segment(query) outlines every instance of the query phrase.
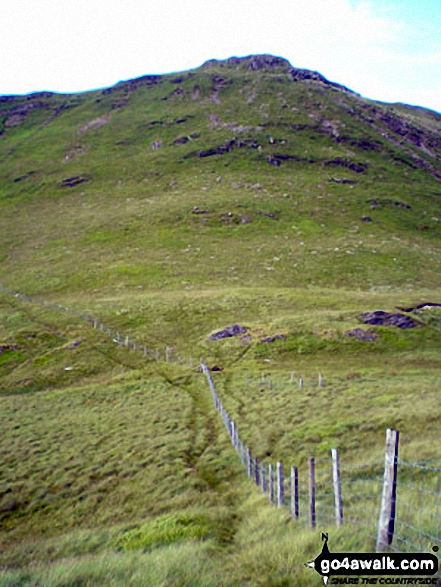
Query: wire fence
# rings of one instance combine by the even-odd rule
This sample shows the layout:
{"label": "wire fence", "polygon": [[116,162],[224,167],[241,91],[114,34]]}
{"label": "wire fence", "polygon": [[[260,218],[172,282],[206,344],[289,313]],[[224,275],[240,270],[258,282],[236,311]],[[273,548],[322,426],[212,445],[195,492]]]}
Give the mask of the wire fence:
{"label": "wire fence", "polygon": [[106,325],[99,319],[90,315],[89,313],[80,312],[69,307],[58,304],[51,303],[36,297],[31,296],[0,286],[0,292],[8,294],[22,301],[31,303],[60,312],[68,313],[76,318],[87,322],[96,330],[100,331],[120,347],[125,347],[140,353],[149,359],[157,361],[174,362],[182,365],[186,365],[192,368],[199,364],[193,357],[185,357],[181,354],[177,352],[176,347],[171,345],[166,345],[161,348],[148,345],[138,341],[133,340],[128,334],[125,334],[119,330]]}
{"label": "wire fence", "polygon": [[[209,368],[202,362],[202,369],[208,381],[215,406],[221,416],[227,431],[248,475],[268,498],[270,502],[280,507],[289,507],[292,518],[298,523],[326,531],[333,526],[347,525],[360,528],[364,535],[376,540],[377,550],[390,549],[400,553],[435,552],[440,541],[441,513],[440,509],[441,467],[398,461],[398,432],[387,430],[385,462],[362,463],[356,466],[340,465],[337,450],[331,450],[332,459],[309,457],[308,462],[308,471],[300,471],[294,464],[287,468],[281,462],[269,463],[265,460],[259,462],[250,448],[241,440],[237,423],[231,419],[216,391]],[[383,545],[380,539],[385,535],[387,544]]]}
{"label": "wire fence", "polygon": [[439,545],[441,540],[441,509],[440,505],[441,481],[441,465],[409,463],[399,460],[398,465],[397,488],[397,512],[395,521],[394,542],[393,548],[401,552],[426,552]]}
{"label": "wire fence", "polygon": [[[409,463],[398,459],[398,451],[392,461],[386,450],[385,464],[376,462],[354,466],[340,465],[338,459],[309,458],[307,471],[300,471],[294,463],[285,468],[282,462],[259,461],[240,437],[238,426],[231,418],[223,406],[214,386],[209,368],[202,362],[200,366],[208,381],[215,406],[221,417],[235,449],[238,453],[247,474],[275,506],[289,508],[291,517],[299,523],[312,528],[318,526],[323,530],[334,525],[348,525],[361,527],[367,536],[380,536],[381,514],[385,506],[385,485],[391,485],[390,480],[386,482],[388,462],[395,471],[391,496],[391,517],[388,521],[388,548],[397,552],[404,553],[436,551],[441,541],[441,463]],[[65,306],[50,303],[0,286],[0,290],[21,300],[64,312],[86,321],[94,328],[112,339],[114,343],[138,352],[153,360],[187,364],[193,368],[198,364],[192,357],[186,358],[176,352],[176,347],[152,348],[132,340],[129,336],[107,326],[89,314],[79,312]],[[259,378],[245,378],[245,385],[264,384],[273,390],[278,384],[263,373]],[[304,378],[292,372],[289,376],[290,383],[303,387],[306,383]],[[308,384],[319,387],[323,386],[323,376],[318,372],[316,381]],[[435,575],[441,577],[440,572]]]}

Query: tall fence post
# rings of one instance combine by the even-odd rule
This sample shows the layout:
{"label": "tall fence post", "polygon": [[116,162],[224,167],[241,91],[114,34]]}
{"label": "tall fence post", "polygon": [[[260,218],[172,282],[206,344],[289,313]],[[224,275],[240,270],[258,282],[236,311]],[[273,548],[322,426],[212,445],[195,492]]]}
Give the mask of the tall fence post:
{"label": "tall fence post", "polygon": [[268,475],[269,495],[269,501],[274,504],[274,481],[273,468],[271,462],[268,466]]}
{"label": "tall fence post", "polygon": [[399,433],[397,430],[387,429],[386,436],[385,463],[382,499],[378,527],[376,550],[378,552],[383,552],[392,543],[394,530],[396,503],[397,467],[398,455]]}
{"label": "tall fence post", "polygon": [[252,478],[251,477],[252,475],[252,463],[253,465],[251,451],[249,447],[247,449],[247,471],[248,477]]}
{"label": "tall fence post", "polygon": [[309,502],[310,524],[311,528],[314,529],[316,525],[315,495],[316,490],[315,477],[315,461],[314,457],[308,457],[309,477]]}
{"label": "tall fence post", "polygon": [[260,486],[260,474],[259,463],[257,457],[254,460],[254,476],[255,482],[258,487]]}
{"label": "tall fence post", "polygon": [[266,493],[267,489],[266,478],[266,468],[264,463],[261,463],[260,479],[261,483],[261,488],[263,493]]}
{"label": "tall fence post", "polygon": [[293,466],[291,468],[291,516],[294,520],[299,518],[299,502],[298,479],[298,471],[297,467]]}
{"label": "tall fence post", "polygon": [[277,504],[278,508],[283,506],[284,497],[283,476],[283,467],[281,462],[277,462]]}
{"label": "tall fence post", "polygon": [[340,474],[339,457],[337,449],[331,449],[332,463],[332,469],[333,481],[335,504],[335,511],[336,523],[337,527],[341,527],[343,524],[343,508],[342,504],[341,481]]}

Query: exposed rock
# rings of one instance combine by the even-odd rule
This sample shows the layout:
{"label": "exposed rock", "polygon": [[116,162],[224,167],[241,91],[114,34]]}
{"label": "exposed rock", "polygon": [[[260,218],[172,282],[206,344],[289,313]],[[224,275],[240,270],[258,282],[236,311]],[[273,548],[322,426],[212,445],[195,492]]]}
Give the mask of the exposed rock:
{"label": "exposed rock", "polygon": [[20,345],[10,344],[0,344],[0,355],[7,351],[14,351],[19,350],[23,347],[18,346]]}
{"label": "exposed rock", "polygon": [[418,305],[414,307],[411,307],[406,309],[402,308],[397,308],[400,310],[404,312],[409,313],[417,310],[424,309],[432,307],[441,307],[441,304],[439,303],[426,302]]}
{"label": "exposed rock", "polygon": [[69,343],[63,347],[63,350],[69,350],[77,348],[83,341],[82,337]]}
{"label": "exposed rock", "polygon": [[263,215],[269,218],[273,219],[277,218],[276,217],[275,213],[270,212],[266,212],[256,211],[256,214],[261,215]]}
{"label": "exposed rock", "polygon": [[73,187],[82,183],[89,181],[88,178],[83,177],[79,176],[75,176],[63,180],[60,184],[60,187]]}
{"label": "exposed rock", "polygon": [[324,162],[324,166],[339,166],[347,168],[358,173],[364,173],[367,168],[367,164],[363,163],[352,162],[346,159],[338,157],[332,160],[328,160]]}
{"label": "exposed rock", "polygon": [[277,340],[285,340],[286,337],[284,335],[280,334],[277,334],[271,337],[267,337],[261,340],[261,342],[266,343],[272,343],[276,341]]}
{"label": "exposed rock", "polygon": [[204,68],[215,67],[235,66],[246,65],[249,70],[256,71],[266,68],[271,68],[278,67],[283,68],[287,71],[293,68],[287,59],[270,55],[261,54],[263,55],[251,55],[243,57],[233,57],[223,60],[219,60],[213,59],[206,61],[203,65]]}
{"label": "exposed rock", "polygon": [[29,171],[23,175],[15,178],[13,180],[14,183],[17,183],[27,179],[32,175],[36,173],[35,171]]}
{"label": "exposed rock", "polygon": [[97,129],[105,125],[109,122],[109,116],[103,116],[88,122],[84,125],[78,130],[76,134],[79,135],[83,134],[89,130],[93,129]]}
{"label": "exposed rock", "polygon": [[102,95],[106,95],[111,94],[115,92],[124,92],[122,91],[130,92],[134,91],[140,87],[144,86],[149,87],[162,83],[162,75],[147,75],[141,77],[121,82],[110,88],[107,88],[102,91]]}
{"label": "exposed rock", "polygon": [[397,206],[406,209],[411,210],[412,208],[411,206],[405,203],[397,201],[394,201],[394,206]]}
{"label": "exposed rock", "polygon": [[209,340],[217,340],[231,337],[239,335],[247,332],[247,328],[236,324],[214,333],[210,335]]}
{"label": "exposed rock", "polygon": [[368,216],[365,216],[360,219],[364,222],[372,222],[372,218]]}
{"label": "exposed rock", "polygon": [[361,321],[366,324],[387,326],[390,325],[403,329],[408,329],[417,327],[419,323],[410,317],[400,313],[390,313],[383,311],[366,312],[360,316]]}
{"label": "exposed rock", "polygon": [[206,214],[209,212],[205,210],[203,210],[198,206],[194,206],[193,210],[192,211],[193,214],[197,214],[198,215],[202,214]]}
{"label": "exposed rock", "polygon": [[339,136],[335,139],[337,143],[344,143],[349,145],[354,146],[367,151],[382,151],[382,144],[379,142],[373,142],[366,139],[359,139],[351,137],[345,136]]}
{"label": "exposed rock", "polygon": [[281,165],[280,161],[272,156],[269,156],[267,160],[268,160],[268,163],[276,167],[279,167]]}
{"label": "exposed rock", "polygon": [[379,335],[375,332],[371,330],[364,330],[360,328],[356,328],[344,334],[349,337],[354,337],[361,341],[365,341],[369,342],[374,341],[379,338]]}
{"label": "exposed rock", "polygon": [[300,69],[292,68],[290,72],[291,77],[294,82],[309,81],[314,81],[319,82],[327,86],[331,86],[338,89],[355,94],[356,93],[345,86],[339,84],[328,80],[322,75],[316,71],[312,71],[304,69]]}
{"label": "exposed rock", "polygon": [[356,181],[348,179],[342,179],[333,177],[328,179],[328,182],[332,182],[344,185],[353,185],[357,182]]}
{"label": "exposed rock", "polygon": [[152,150],[156,150],[160,149],[162,145],[161,141],[153,141],[151,144],[151,146]]}

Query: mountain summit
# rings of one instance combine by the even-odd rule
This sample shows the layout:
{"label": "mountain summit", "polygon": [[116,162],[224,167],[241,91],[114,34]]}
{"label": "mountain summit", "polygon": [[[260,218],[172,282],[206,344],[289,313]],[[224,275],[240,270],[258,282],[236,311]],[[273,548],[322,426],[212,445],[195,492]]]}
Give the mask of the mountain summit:
{"label": "mountain summit", "polygon": [[[104,286],[135,283],[170,287],[183,281],[218,284],[236,277],[229,268],[245,265],[238,281],[252,284],[262,271],[250,272],[244,247],[256,245],[257,266],[273,267],[264,249],[257,244],[267,230],[287,241],[284,271],[264,272],[266,279],[281,286],[297,283],[373,286],[378,282],[406,283],[418,274],[423,282],[436,273],[426,272],[418,250],[406,244],[406,264],[379,263],[375,252],[340,263],[338,255],[324,254],[327,248],[340,250],[341,234],[367,233],[363,247],[397,234],[407,242],[419,241],[423,250],[440,239],[441,116],[427,109],[369,101],[317,73],[293,67],[287,60],[269,54],[207,61],[198,69],[166,75],[146,75],[97,91],[75,94],[44,93],[0,97],[1,251],[1,279],[18,290],[38,290]],[[200,255],[184,270],[174,266],[169,251],[171,234],[179,234],[176,242],[206,239],[205,256]],[[226,258],[204,277],[206,264],[215,253],[213,244],[232,255],[242,250],[241,261],[229,263]],[[312,257],[302,248],[307,234]],[[150,251],[148,257],[134,255],[136,249]],[[78,261],[88,251],[88,264]],[[31,219],[40,230],[29,229]],[[106,264],[100,260],[105,246]],[[299,271],[306,260],[308,271]],[[411,275],[400,268],[412,267]]]}

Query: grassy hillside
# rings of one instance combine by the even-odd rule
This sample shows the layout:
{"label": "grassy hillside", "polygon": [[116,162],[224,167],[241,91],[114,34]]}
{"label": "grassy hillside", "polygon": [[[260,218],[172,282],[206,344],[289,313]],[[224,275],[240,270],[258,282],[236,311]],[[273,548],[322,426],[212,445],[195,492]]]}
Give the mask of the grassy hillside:
{"label": "grassy hillside", "polygon": [[[219,394],[257,456],[305,465],[307,456],[325,457],[331,447],[338,447],[347,465],[382,460],[385,428],[396,427],[403,433],[402,456],[410,461],[437,459],[439,430],[440,314],[437,308],[409,313],[419,324],[411,329],[360,324],[361,313],[377,310],[395,312],[427,302],[440,302],[441,246],[441,115],[424,109],[369,101],[315,73],[293,69],[285,60],[259,56],[247,59],[209,62],[197,70],[166,76],[146,76],[105,90],[73,95],[46,94],[0,97],[0,386],[4,419],[1,513],[2,545],[0,585],[315,585],[317,578],[301,565],[320,550],[320,534],[287,523],[287,514],[269,506],[245,476],[212,405],[206,383],[197,368],[199,357],[224,368],[215,378]],[[37,304],[40,299],[90,315],[160,354],[146,357],[117,344],[77,316]],[[334,549],[372,549],[376,537],[355,526],[332,532]],[[210,335],[234,323],[248,328],[245,335],[212,341]],[[348,334],[358,328],[372,332],[374,340],[364,341]],[[33,303],[11,295],[9,289],[33,296]],[[317,393],[317,372],[323,375],[325,386]],[[166,347],[172,347],[170,364],[163,361]],[[274,383],[262,387],[262,372]],[[263,339],[280,335],[273,343]]]}

